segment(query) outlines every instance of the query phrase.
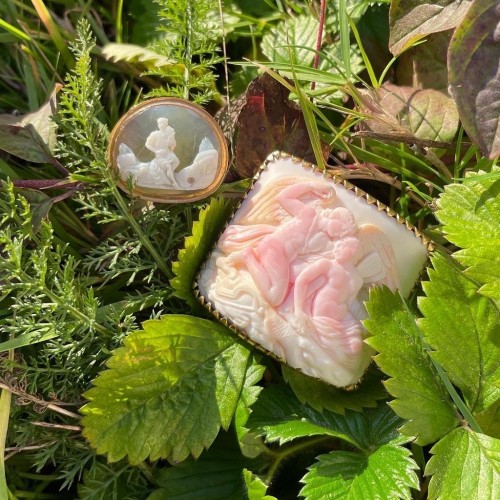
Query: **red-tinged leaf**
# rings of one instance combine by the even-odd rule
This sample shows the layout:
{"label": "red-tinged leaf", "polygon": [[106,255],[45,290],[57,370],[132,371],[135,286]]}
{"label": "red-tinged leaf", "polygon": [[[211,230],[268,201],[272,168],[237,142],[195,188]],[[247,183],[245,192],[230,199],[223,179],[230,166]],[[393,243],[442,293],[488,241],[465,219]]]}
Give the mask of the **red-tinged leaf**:
{"label": "red-tinged leaf", "polygon": [[450,43],[448,60],[450,91],[456,101],[461,121],[468,135],[480,148],[484,154],[491,158],[500,157],[500,6],[497,0],[475,0],[461,23],[457,28]]}
{"label": "red-tinged leaf", "polygon": [[422,140],[446,142],[452,140],[456,133],[459,123],[457,110],[453,100],[443,93],[433,89],[426,89],[422,90],[411,87],[398,86],[388,83],[375,92],[364,92],[364,111],[371,118],[365,122],[366,126],[374,132],[381,134],[388,134],[395,133]]}
{"label": "red-tinged leaf", "polygon": [[[300,109],[288,99],[289,91],[271,76],[265,73],[251,83],[247,89],[245,103],[242,107],[236,122],[237,138],[235,163],[238,174],[242,177],[252,177],[257,171],[264,161],[273,151],[280,150],[299,157],[311,162],[316,162],[303,115]],[[329,147],[324,145],[323,152],[325,159],[328,157]]]}

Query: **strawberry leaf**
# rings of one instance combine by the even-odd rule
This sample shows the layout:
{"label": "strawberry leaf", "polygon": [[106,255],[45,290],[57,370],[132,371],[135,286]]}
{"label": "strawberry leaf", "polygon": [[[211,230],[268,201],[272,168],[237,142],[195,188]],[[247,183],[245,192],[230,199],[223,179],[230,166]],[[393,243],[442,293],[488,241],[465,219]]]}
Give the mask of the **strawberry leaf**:
{"label": "strawberry leaf", "polygon": [[299,62],[305,65],[310,64],[313,60],[315,53],[316,42],[318,30],[318,21],[314,16],[308,15],[302,15],[279,23],[268,33],[262,39],[261,49],[264,55],[271,61],[289,63],[291,59],[295,63]]}
{"label": "strawberry leaf", "polygon": [[233,335],[224,326],[202,319],[179,315],[171,315],[143,323],[144,330],[131,334],[125,341],[125,346],[115,350],[108,363],[109,369],[101,373],[85,396],[90,402],[82,409],[84,434],[99,453],[107,453],[110,463],[126,456],[133,465],[147,459],[165,458],[174,462],[183,460],[190,454],[196,457],[214,441],[221,426],[227,429],[231,422],[245,381],[246,372],[252,361],[249,349],[234,339]]}
{"label": "strawberry leaf", "polygon": [[234,208],[233,202],[219,198],[213,198],[208,206],[200,211],[199,216],[199,220],[193,223],[192,234],[185,239],[184,246],[178,253],[178,260],[171,265],[175,276],[171,281],[171,285],[174,290],[174,295],[185,300],[194,310],[201,309],[193,294],[193,284],[196,275],[212,246],[218,237],[231,214]]}
{"label": "strawberry leaf", "polygon": [[453,184],[446,186],[445,191],[438,200],[437,218],[444,224],[444,230],[449,241],[462,248],[453,255],[460,263],[467,267],[465,274],[485,285],[480,288],[480,293],[496,300],[500,300],[500,254],[498,250],[500,243],[500,203],[498,174],[500,176],[500,168],[496,167],[492,171],[496,176],[483,176],[479,174],[471,173],[465,180],[463,184]]}
{"label": "strawberry leaf", "polygon": [[243,475],[247,491],[246,490],[248,500],[278,500],[273,496],[266,495],[267,487],[265,483],[258,477],[254,475],[248,470],[243,470]]}
{"label": "strawberry leaf", "polygon": [[205,500],[241,500],[245,493],[245,484],[243,473],[247,467],[259,467],[259,462],[244,457],[240,454],[231,435],[223,433],[217,439],[213,446],[196,460],[190,458],[181,463],[161,470],[156,474],[155,483],[161,487],[148,497],[148,500],[181,500],[201,498]]}
{"label": "strawberry leaf", "polygon": [[288,383],[301,403],[306,403],[315,409],[320,412],[324,409],[339,413],[344,414],[346,409],[360,411],[365,407],[375,407],[378,400],[386,398],[387,394],[380,381],[380,374],[374,370],[370,370],[364,375],[360,384],[352,390],[345,390],[334,387],[318,379],[306,375],[290,367],[283,365],[282,368],[284,378]]}
{"label": "strawberry leaf", "polygon": [[419,299],[419,307],[425,317],[418,321],[427,341],[434,350],[431,355],[443,368],[452,382],[460,389],[470,410],[474,412],[481,412],[500,398],[500,387],[495,386],[495,380],[500,380],[500,352],[496,345],[500,321],[499,313],[493,302],[486,297],[477,294],[477,285],[465,276],[454,262],[450,261],[440,254],[436,254],[432,260],[433,268],[428,271],[430,281],[422,283],[426,296]]}
{"label": "strawberry leaf", "polygon": [[391,377],[385,384],[388,392],[396,398],[390,405],[400,417],[409,420],[400,430],[404,435],[416,437],[417,444],[426,444],[438,439],[454,428],[459,422],[447,391],[440,379],[423,345],[422,335],[417,326],[414,316],[406,307],[401,297],[385,288],[372,288],[367,306],[370,318],[363,323],[373,336],[366,341],[380,353],[374,358],[380,368]]}
{"label": "strawberry leaf", "polygon": [[363,413],[347,410],[343,416],[326,410],[321,412],[301,403],[294,395],[290,388],[286,386],[273,386],[263,390],[257,402],[253,407],[247,425],[253,431],[261,435],[265,435],[267,442],[278,442],[282,444],[298,438],[316,435],[325,435],[339,438],[361,449],[367,449],[374,446],[378,446],[397,439],[403,439],[395,429],[403,422],[384,404],[380,404],[377,408],[365,410]]}
{"label": "strawberry leaf", "polygon": [[432,476],[429,486],[429,499],[446,498],[488,500],[500,497],[500,440],[481,434],[476,433],[464,428],[460,428],[451,432],[437,443],[431,450],[433,457],[429,460],[424,474]]}
{"label": "strawberry leaf", "polygon": [[388,443],[369,453],[364,453],[344,451],[335,451],[318,457],[318,462],[312,466],[302,480],[305,484],[300,493],[308,500],[337,499],[365,499],[369,498],[398,499],[412,499],[411,488],[418,489],[419,485],[418,478],[414,471],[418,466],[410,457],[410,451],[403,447],[394,444]]}

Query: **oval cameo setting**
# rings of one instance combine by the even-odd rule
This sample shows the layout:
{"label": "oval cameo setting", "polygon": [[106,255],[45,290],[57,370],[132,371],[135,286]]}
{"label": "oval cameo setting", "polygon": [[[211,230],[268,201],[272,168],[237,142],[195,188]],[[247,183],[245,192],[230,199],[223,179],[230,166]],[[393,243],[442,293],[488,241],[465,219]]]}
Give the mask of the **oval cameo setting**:
{"label": "oval cameo setting", "polygon": [[196,105],[178,98],[155,98],[142,103],[133,108],[120,119],[112,131],[108,151],[108,161],[116,174],[118,186],[132,196],[155,202],[173,203],[194,201],[207,197],[217,189],[224,179],[228,165],[228,152],[226,140],[219,126],[210,114]]}

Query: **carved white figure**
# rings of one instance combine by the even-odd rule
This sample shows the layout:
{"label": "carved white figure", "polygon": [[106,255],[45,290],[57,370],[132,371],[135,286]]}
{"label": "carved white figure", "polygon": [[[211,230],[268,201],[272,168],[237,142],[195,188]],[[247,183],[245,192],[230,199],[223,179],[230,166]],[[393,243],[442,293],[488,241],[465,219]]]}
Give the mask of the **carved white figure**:
{"label": "carved white figure", "polygon": [[[371,351],[363,341],[365,332],[360,321],[366,316],[364,305],[370,285],[384,284],[393,290],[399,287],[398,266],[390,240],[377,225],[369,223],[358,224],[353,213],[337,195],[338,186],[321,177],[300,175],[300,170],[292,168],[293,175],[282,174],[256,185],[256,194],[245,201],[220,239],[216,248],[200,274],[199,287],[202,294],[221,314],[229,319],[253,340],[291,365],[337,386],[346,386],[357,382],[370,362]],[[426,255],[426,248],[420,256]]]}
{"label": "carved white figure", "polygon": [[154,154],[154,158],[148,162],[141,162],[129,146],[124,143],[119,144],[119,153],[117,159],[117,163],[122,179],[126,180],[132,175],[134,183],[141,187],[187,190],[201,189],[207,187],[215,178],[218,165],[218,153],[209,139],[205,137],[201,141],[196,155],[192,164],[179,170],[180,161],[174,151],[177,146],[174,127],[170,126],[167,118],[159,118],[157,121],[158,129],[150,133],[145,142],[145,147]]}

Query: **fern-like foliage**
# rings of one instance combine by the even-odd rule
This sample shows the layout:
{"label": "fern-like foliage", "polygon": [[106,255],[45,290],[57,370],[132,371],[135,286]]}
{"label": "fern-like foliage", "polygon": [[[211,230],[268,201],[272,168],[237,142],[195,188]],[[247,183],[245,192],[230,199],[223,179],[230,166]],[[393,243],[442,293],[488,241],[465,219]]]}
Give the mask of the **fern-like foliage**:
{"label": "fern-like foliage", "polygon": [[216,87],[216,76],[213,71],[213,67],[222,60],[218,53],[218,44],[220,40],[220,29],[218,25],[216,16],[217,8],[215,3],[208,0],[156,0],[159,6],[159,14],[161,21],[160,29],[162,36],[152,47],[156,53],[163,55],[173,62],[169,65],[160,67],[147,73],[165,78],[170,82],[165,88],[154,89],[149,95],[160,96],[174,96],[188,99],[199,104],[203,104],[218,95]]}

